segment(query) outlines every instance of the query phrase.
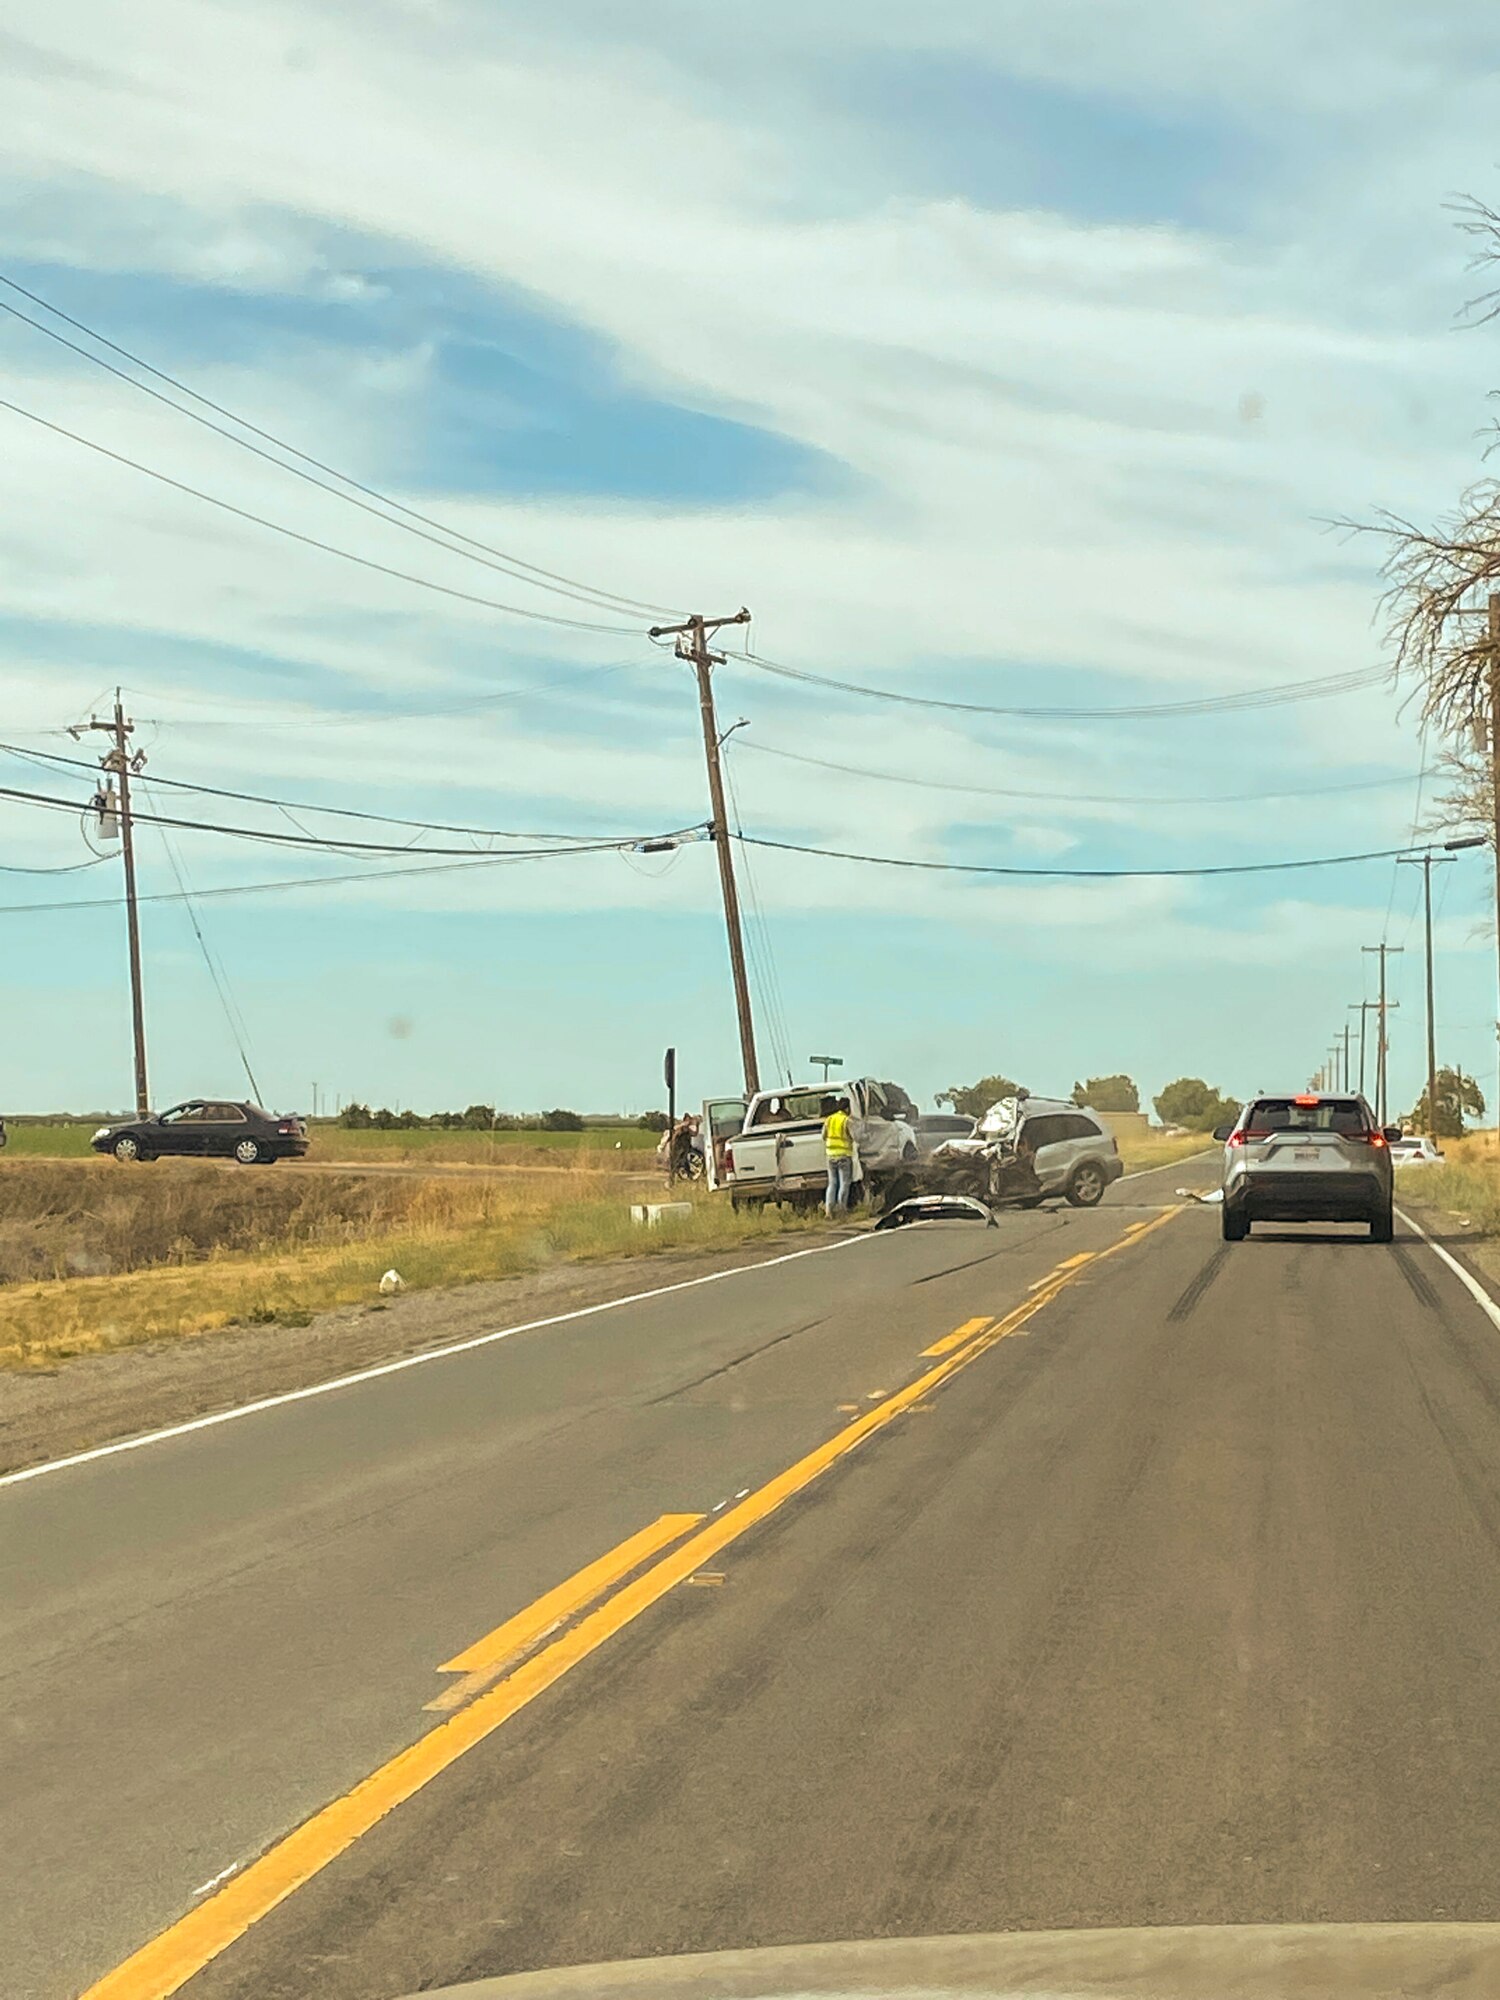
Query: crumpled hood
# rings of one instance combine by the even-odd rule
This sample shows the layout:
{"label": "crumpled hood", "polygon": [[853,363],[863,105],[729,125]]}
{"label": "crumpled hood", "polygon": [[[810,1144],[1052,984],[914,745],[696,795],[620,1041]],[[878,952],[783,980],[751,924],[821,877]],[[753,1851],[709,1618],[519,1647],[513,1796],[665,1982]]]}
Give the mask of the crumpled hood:
{"label": "crumpled hood", "polygon": [[777,1948],[641,1960],[527,1973],[423,1993],[420,2000],[796,2000],[813,1995],[842,2000],[949,2000],[949,1996],[988,1996],[988,2000],[1412,2000],[1493,2000],[1500,1992],[1500,1923],[1195,1926],[998,1934]]}

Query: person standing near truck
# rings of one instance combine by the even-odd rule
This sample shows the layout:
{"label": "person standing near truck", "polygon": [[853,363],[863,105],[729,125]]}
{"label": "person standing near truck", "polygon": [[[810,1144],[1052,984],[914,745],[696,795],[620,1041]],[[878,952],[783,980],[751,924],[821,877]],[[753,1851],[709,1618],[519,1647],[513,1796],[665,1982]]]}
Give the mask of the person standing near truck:
{"label": "person standing near truck", "polygon": [[825,1210],[830,1219],[848,1209],[852,1190],[853,1168],[853,1143],[848,1098],[829,1095],[821,1101],[824,1115],[822,1130],[827,1166],[827,1187]]}

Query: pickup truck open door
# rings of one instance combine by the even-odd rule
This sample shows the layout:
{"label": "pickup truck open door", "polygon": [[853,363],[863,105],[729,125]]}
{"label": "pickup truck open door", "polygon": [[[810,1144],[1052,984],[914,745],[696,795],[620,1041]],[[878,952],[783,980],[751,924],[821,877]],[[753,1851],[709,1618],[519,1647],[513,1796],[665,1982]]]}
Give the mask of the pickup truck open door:
{"label": "pickup truck open door", "polygon": [[749,1101],[745,1096],[704,1100],[702,1107],[702,1131],[707,1186],[715,1190],[724,1185],[723,1156],[726,1143],[742,1130]]}

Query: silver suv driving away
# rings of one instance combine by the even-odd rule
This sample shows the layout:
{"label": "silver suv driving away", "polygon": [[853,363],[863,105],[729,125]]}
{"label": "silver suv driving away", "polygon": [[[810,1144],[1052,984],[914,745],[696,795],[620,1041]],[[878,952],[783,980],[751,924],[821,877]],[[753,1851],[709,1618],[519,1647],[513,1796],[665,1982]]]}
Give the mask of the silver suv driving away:
{"label": "silver suv driving away", "polygon": [[1380,1128],[1369,1104],[1361,1095],[1309,1093],[1252,1100],[1232,1126],[1219,1127],[1214,1136],[1225,1143],[1222,1232],[1225,1242],[1243,1241],[1254,1222],[1366,1222],[1373,1242],[1389,1243],[1393,1233],[1393,1174],[1390,1145],[1402,1135],[1397,1127]]}

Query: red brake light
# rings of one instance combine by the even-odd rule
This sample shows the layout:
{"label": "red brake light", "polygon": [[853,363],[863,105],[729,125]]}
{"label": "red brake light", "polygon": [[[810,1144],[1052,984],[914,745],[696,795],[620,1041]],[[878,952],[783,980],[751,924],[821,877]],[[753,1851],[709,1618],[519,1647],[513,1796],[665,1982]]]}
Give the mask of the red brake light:
{"label": "red brake light", "polygon": [[1241,1146],[1245,1144],[1248,1136],[1247,1131],[1237,1130],[1230,1134],[1226,1144],[1233,1146]]}
{"label": "red brake light", "polygon": [[723,1155],[723,1168],[726,1173],[732,1173],[734,1169],[734,1156],[732,1146],[726,1144]]}
{"label": "red brake light", "polygon": [[1371,1131],[1366,1135],[1368,1143],[1377,1148],[1385,1147],[1388,1143],[1381,1131]]}
{"label": "red brake light", "polygon": [[1313,1094],[1295,1096],[1293,1100],[1294,1105],[1301,1108],[1316,1107],[1320,1101],[1319,1097]]}

